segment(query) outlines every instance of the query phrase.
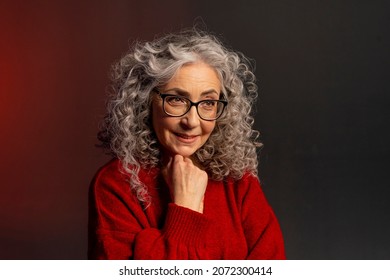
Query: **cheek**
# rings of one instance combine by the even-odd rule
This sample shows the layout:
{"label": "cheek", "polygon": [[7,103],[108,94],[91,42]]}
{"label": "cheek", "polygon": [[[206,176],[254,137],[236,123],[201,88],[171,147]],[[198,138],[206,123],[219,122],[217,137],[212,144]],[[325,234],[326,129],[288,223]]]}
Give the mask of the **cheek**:
{"label": "cheek", "polygon": [[209,136],[211,134],[215,127],[215,122],[210,122],[212,123],[208,123],[204,124],[203,129],[204,134]]}
{"label": "cheek", "polygon": [[157,130],[161,133],[166,133],[171,130],[173,126],[169,120],[170,119],[164,118],[157,118],[156,122]]}
{"label": "cheek", "polygon": [[155,111],[153,113],[153,128],[159,141],[165,141],[168,136],[169,132],[170,131],[175,127],[174,118],[168,118],[164,115]]}

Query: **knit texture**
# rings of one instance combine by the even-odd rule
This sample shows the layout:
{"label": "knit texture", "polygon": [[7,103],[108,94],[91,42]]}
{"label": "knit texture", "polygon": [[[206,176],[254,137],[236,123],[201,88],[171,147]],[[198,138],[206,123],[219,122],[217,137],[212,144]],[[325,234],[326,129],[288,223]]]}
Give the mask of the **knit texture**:
{"label": "knit texture", "polygon": [[203,214],[191,210],[172,203],[170,197],[169,190],[164,181],[159,175],[158,169],[148,170],[141,170],[139,176],[141,181],[145,183],[152,198],[152,203],[146,210],[139,202],[130,189],[128,179],[119,170],[121,163],[117,160],[113,160],[99,170],[91,184],[89,200],[89,239],[88,258],[93,259],[249,259],[285,259],[285,254],[282,234],[277,220],[261,189],[258,179],[251,175],[247,174],[240,180],[227,179],[223,181],[209,180],[205,195]]}

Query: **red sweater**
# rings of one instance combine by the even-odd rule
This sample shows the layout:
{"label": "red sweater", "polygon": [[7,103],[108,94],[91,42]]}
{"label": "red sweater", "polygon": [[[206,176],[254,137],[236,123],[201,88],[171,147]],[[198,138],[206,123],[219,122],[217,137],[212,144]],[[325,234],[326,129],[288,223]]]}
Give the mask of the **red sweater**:
{"label": "red sweater", "polygon": [[139,174],[140,180],[148,187],[148,191],[152,198],[152,204],[145,210],[131,191],[127,179],[119,170],[120,161],[113,160],[101,169],[95,177],[91,185],[89,201],[89,243],[88,258],[93,259],[285,259],[283,239],[278,222],[261,189],[257,177],[247,174],[240,180],[227,179],[223,181],[209,180],[204,199],[204,214],[177,205],[171,202],[168,188],[159,174],[159,169],[141,170]]}

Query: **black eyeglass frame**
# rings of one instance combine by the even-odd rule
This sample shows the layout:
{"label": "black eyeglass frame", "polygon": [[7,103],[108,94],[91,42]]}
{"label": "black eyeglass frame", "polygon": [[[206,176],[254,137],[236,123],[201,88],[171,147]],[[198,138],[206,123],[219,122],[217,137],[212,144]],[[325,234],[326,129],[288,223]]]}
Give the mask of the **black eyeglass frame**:
{"label": "black eyeglass frame", "polygon": [[[181,117],[188,113],[193,106],[195,106],[198,115],[202,120],[209,121],[213,121],[219,119],[222,115],[228,103],[227,101],[223,100],[208,99],[199,101],[197,102],[193,102],[188,98],[187,97],[170,94],[166,94],[159,92],[156,88],[155,90],[162,99],[163,103],[163,110],[166,115],[173,117]],[[183,114],[179,115],[173,115],[165,111],[165,98],[167,97],[179,97],[184,99],[188,101],[190,105],[186,111]],[[204,102],[210,102],[208,101],[213,101],[220,102],[224,105],[219,115],[215,118],[210,119],[204,118],[200,115],[198,109],[198,105]]]}

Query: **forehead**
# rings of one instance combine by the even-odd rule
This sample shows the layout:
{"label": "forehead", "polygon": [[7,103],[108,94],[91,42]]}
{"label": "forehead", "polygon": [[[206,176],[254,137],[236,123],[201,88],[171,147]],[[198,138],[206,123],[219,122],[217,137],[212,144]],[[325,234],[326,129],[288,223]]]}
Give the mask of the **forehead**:
{"label": "forehead", "polygon": [[202,93],[207,91],[211,92],[215,92],[219,94],[221,90],[221,82],[217,73],[215,69],[206,64],[202,62],[193,63],[184,65],[180,68],[172,78],[163,88],[166,92],[173,89],[177,91],[181,91],[185,93]]}

